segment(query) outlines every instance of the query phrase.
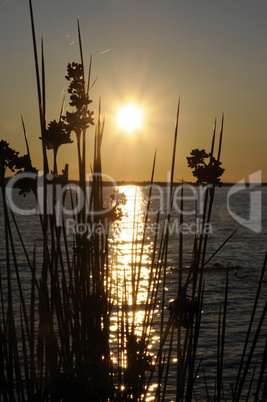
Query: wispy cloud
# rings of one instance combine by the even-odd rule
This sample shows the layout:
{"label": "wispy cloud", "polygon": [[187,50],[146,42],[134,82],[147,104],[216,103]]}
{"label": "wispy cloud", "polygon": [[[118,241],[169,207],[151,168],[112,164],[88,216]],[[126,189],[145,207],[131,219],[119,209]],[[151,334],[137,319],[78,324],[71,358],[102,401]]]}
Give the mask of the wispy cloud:
{"label": "wispy cloud", "polygon": [[9,1],[10,0],[5,0],[2,5],[2,7],[6,5]]}
{"label": "wispy cloud", "polygon": [[111,51],[111,49],[107,49],[103,51],[98,54],[104,54]]}

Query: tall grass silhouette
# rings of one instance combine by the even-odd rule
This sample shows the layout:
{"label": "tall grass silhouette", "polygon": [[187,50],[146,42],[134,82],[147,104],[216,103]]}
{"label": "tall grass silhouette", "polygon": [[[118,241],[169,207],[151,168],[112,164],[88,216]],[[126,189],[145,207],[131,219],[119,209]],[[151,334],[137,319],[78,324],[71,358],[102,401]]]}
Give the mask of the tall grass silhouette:
{"label": "tall grass silhouette", "polygon": [[[202,357],[198,355],[198,343],[201,326],[202,305],[205,294],[204,269],[210,260],[206,256],[209,235],[203,230],[192,241],[192,262],[189,270],[183,270],[184,240],[181,231],[177,252],[179,256],[176,299],[169,301],[166,285],[170,221],[173,214],[174,174],[179,122],[180,100],[177,107],[167,211],[162,231],[155,233],[151,254],[148,283],[141,332],[136,332],[135,321],[139,300],[141,272],[147,236],[145,223],[141,239],[133,234],[132,247],[131,279],[127,280],[125,271],[120,284],[116,275],[116,258],[111,258],[110,230],[114,222],[120,222],[123,215],[122,208],[125,198],[114,193],[112,208],[108,209],[104,202],[101,151],[104,134],[105,118],[102,114],[100,100],[97,117],[90,111],[91,97],[91,59],[86,80],[80,27],[78,22],[80,61],[67,64],[67,74],[70,111],[64,112],[64,101],[59,114],[59,121],[46,122],[45,60],[42,41],[41,48],[41,69],[39,65],[32,6],[29,0],[39,111],[43,164],[42,184],[43,212],[40,216],[42,239],[42,264],[40,276],[37,272],[36,249],[27,250],[14,213],[9,208],[6,197],[8,183],[5,179],[5,171],[37,173],[32,164],[25,124],[22,119],[27,154],[22,157],[4,141],[0,141],[0,181],[4,214],[5,270],[0,276],[1,317],[0,326],[0,400],[9,401],[96,401],[157,400],[168,400],[172,358],[176,358],[176,401],[190,401],[197,397],[194,393],[197,376],[202,369]],[[63,211],[58,208],[58,185],[62,189],[68,182],[68,165],[60,176],[57,158],[60,147],[72,142],[71,133],[75,134],[79,176],[79,188],[86,195],[86,178],[87,168],[86,141],[88,129],[94,130],[94,156],[91,171],[92,191],[90,197],[80,210],[72,216],[75,222],[88,228],[85,234],[74,233],[71,246],[66,229]],[[252,359],[266,313],[266,303],[254,334],[251,330],[254,321],[266,264],[266,256],[260,278],[238,372],[230,400],[266,400],[266,364],[267,346],[263,351],[260,370],[252,371]],[[216,121],[212,136],[210,152],[194,150],[187,159],[198,182],[206,185],[202,227],[211,222],[215,190],[223,171],[220,160],[223,134],[223,116],[220,129],[218,150],[215,157]],[[227,316],[228,278],[227,273],[223,309],[219,313],[218,328],[216,385],[211,390],[207,384],[206,400],[225,400],[223,389],[224,351]],[[31,274],[30,299],[26,298],[14,240],[15,234],[19,240]],[[31,179],[18,181],[19,192],[23,195],[32,192],[37,200],[37,175],[35,180]],[[149,350],[158,307],[160,311],[160,324],[156,326],[160,339],[155,356]],[[156,152],[152,166],[149,194],[144,221],[147,224],[156,163]],[[111,319],[116,316],[116,335],[111,346]],[[77,193],[70,187],[69,193],[73,209],[77,204]],[[51,177],[47,153],[53,150],[53,164]],[[14,287],[19,291],[19,309],[14,299]],[[233,237],[235,230],[217,250],[212,257]],[[104,233],[93,229],[104,224],[107,229]],[[47,204],[52,185],[52,205]],[[186,207],[181,196],[180,212]],[[179,219],[182,226],[184,216],[181,212]],[[161,218],[157,213],[156,222]]]}

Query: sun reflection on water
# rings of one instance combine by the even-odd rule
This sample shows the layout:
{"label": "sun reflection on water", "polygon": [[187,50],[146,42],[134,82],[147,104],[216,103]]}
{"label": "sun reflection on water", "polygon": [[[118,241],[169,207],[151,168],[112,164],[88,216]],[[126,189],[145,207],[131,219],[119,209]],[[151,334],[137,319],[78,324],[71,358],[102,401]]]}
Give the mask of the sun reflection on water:
{"label": "sun reflection on water", "polygon": [[[119,192],[125,194],[126,198],[126,202],[122,209],[124,215],[120,224],[120,230],[113,235],[112,248],[112,259],[113,263],[112,274],[112,283],[114,299],[114,303],[110,321],[111,336],[110,337],[110,346],[113,353],[113,362],[115,366],[127,367],[127,342],[131,339],[135,339],[136,345],[141,345],[141,339],[144,332],[144,321],[146,313],[146,306],[148,294],[149,280],[151,273],[151,256],[152,244],[149,239],[143,242],[143,228],[145,217],[145,199],[143,194],[139,187],[135,186],[125,186],[119,188]],[[151,344],[146,346],[148,351],[159,338],[151,336]]]}
{"label": "sun reflection on water", "polygon": [[[144,222],[144,197],[139,187],[135,186],[126,186],[120,188],[120,191],[126,195],[126,203],[122,208],[124,215],[121,222],[119,232],[114,240],[114,247],[116,250],[116,265],[114,275],[114,280],[120,283],[119,287],[123,288],[123,280],[125,285],[128,296],[127,300],[130,307],[133,303],[133,294],[135,290],[133,286],[138,287],[138,295],[136,295],[138,305],[146,301],[149,276],[149,272],[151,260],[149,254],[150,244],[144,244],[142,249],[142,238],[143,234],[142,229]],[[141,323],[141,318],[139,321],[136,316],[136,320]],[[134,284],[138,278],[139,282]],[[138,272],[140,268],[140,274]]]}

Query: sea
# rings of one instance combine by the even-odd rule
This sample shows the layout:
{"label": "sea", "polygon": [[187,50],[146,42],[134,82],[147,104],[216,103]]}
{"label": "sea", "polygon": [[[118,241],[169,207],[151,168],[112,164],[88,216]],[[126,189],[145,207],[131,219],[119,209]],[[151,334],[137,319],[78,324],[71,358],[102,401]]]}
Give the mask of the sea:
{"label": "sea", "polygon": [[[211,399],[216,385],[218,323],[220,310],[224,308],[226,273],[228,267],[229,277],[224,355],[222,379],[224,400],[231,400],[231,392],[236,377],[254,302],[257,291],[267,249],[267,185],[225,185],[216,188],[209,223],[203,228],[203,210],[207,189],[200,186],[184,185],[182,194],[181,186],[174,186],[170,197],[170,187],[165,184],[155,184],[150,195],[149,186],[143,185],[128,184],[118,186],[114,192],[125,195],[125,201],[121,208],[123,216],[112,232],[112,259],[116,272],[130,272],[133,261],[133,242],[136,238],[139,243],[145,227],[146,235],[140,280],[140,317],[142,317],[149,273],[151,269],[151,258],[156,231],[162,229],[170,213],[169,226],[168,254],[166,262],[165,307],[167,317],[168,303],[177,296],[178,286],[179,244],[181,231],[183,235],[183,278],[185,278],[192,261],[194,238],[204,229],[208,235],[204,273],[204,297],[196,365],[201,362],[196,378],[196,389],[195,400],[207,400],[207,388]],[[16,189],[11,192],[10,198],[17,223],[30,259],[34,258],[32,250],[36,249],[36,267],[40,269],[42,262],[42,238],[40,221],[37,213],[30,211],[37,205],[34,197],[30,194],[23,198]],[[14,223],[12,223],[17,259],[25,296],[30,298],[31,274]],[[5,233],[2,198],[0,198],[0,269],[2,281],[5,276],[6,261],[5,250]],[[258,370],[261,364],[267,333],[267,323],[265,319],[253,356],[252,366]],[[267,296],[267,270],[264,275],[258,304],[252,329],[252,340],[255,333]],[[176,362],[175,354],[171,361],[165,401],[174,401],[176,393]],[[151,353],[155,358],[160,339],[159,323],[160,319],[160,307],[154,322],[155,326],[151,343]],[[70,243],[74,228],[70,212],[65,218]],[[111,196],[114,190],[107,186],[104,190],[104,198],[107,208],[110,204]],[[150,200],[150,212],[145,226],[145,213]],[[136,332],[141,331],[139,322],[137,313]],[[18,290],[14,284],[13,295],[18,298]],[[123,281],[123,275],[113,276],[118,281]],[[155,400],[151,391],[146,400]],[[116,332],[116,319],[114,315],[114,339]],[[155,223],[159,213],[159,224]],[[19,301],[17,308],[19,315]]]}

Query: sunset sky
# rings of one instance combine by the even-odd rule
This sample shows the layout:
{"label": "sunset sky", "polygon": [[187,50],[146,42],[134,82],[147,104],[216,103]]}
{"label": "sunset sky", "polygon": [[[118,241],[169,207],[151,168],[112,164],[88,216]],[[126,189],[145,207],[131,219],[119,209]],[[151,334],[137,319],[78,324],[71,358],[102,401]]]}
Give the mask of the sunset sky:
{"label": "sunset sky", "polygon": [[[222,112],[225,116],[223,147],[221,157],[225,171],[223,182],[236,182],[261,169],[263,181],[267,181],[267,1],[263,0],[100,0],[33,0],[33,7],[39,53],[43,36],[45,52],[47,100],[47,121],[58,119],[63,96],[67,94],[68,81],[64,78],[68,62],[80,62],[77,31],[77,19],[79,15],[85,63],[87,69],[91,53],[93,58],[92,77],[97,79],[91,94],[93,110],[97,111],[100,95],[103,111],[108,112],[102,152],[103,160],[103,171],[118,180],[149,180],[155,148],[157,152],[155,180],[165,181],[171,165],[174,127],[178,97],[181,101],[176,164],[174,180],[194,180],[185,160],[193,148],[205,148],[208,152],[215,118],[219,129]],[[28,0],[0,0],[0,89],[0,127],[1,137],[22,154],[26,153],[21,120],[23,116],[28,134],[34,165],[41,170],[41,147],[35,75]],[[130,134],[118,127],[116,120],[116,110],[129,100],[143,109],[144,116],[143,127]],[[70,178],[77,178],[77,156],[75,143],[59,149],[59,170],[63,168],[65,163],[70,164]],[[94,127],[88,129],[88,173],[92,162]]]}

